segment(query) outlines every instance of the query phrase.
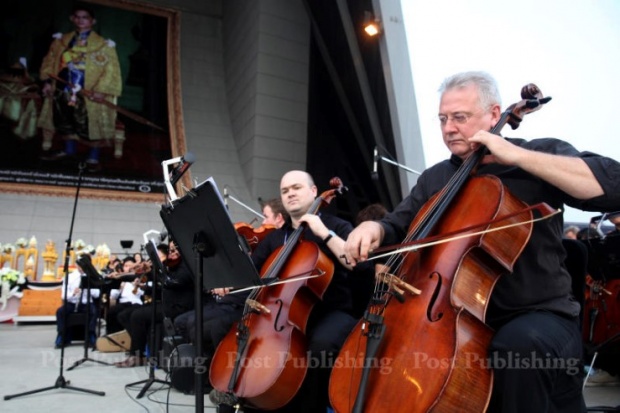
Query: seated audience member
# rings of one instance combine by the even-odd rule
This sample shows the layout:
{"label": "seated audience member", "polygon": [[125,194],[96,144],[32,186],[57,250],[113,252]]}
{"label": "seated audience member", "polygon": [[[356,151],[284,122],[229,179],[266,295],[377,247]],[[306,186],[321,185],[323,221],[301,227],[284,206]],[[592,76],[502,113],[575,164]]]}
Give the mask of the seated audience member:
{"label": "seated audience member", "polygon": [[[56,313],[57,335],[55,342],[55,348],[60,348],[63,344],[67,345],[71,343],[71,338],[69,330],[63,340],[65,329],[65,316],[69,317],[73,313],[86,313],[87,305],[90,306],[89,311],[90,316],[88,322],[88,326],[89,336],[83,339],[89,340],[90,344],[94,346],[96,339],[96,335],[95,331],[96,327],[97,310],[93,300],[100,296],[100,289],[90,289],[90,301],[88,301],[88,291],[84,291],[81,287],[82,278],[85,274],[82,268],[76,263],[76,269],[68,274],[63,280],[61,291],[61,296],[63,300],[63,304],[58,309]],[[66,301],[65,298],[65,290],[66,292]]]}

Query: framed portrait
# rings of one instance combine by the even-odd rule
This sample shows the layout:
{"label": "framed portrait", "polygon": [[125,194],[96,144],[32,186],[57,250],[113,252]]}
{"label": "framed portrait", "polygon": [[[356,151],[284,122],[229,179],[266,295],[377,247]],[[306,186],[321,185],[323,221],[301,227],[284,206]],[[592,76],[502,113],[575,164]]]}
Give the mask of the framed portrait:
{"label": "framed portrait", "polygon": [[4,5],[0,24],[0,192],[63,196],[73,196],[79,179],[81,196],[117,200],[142,201],[161,201],[165,192],[161,162],[185,153],[185,141],[181,106],[179,61],[179,11],[124,0],[21,0]]}

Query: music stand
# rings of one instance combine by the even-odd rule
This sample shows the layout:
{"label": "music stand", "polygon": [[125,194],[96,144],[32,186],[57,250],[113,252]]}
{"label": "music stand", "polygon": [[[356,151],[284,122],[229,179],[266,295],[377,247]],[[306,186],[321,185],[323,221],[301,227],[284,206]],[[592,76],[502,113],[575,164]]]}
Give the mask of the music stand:
{"label": "music stand", "polygon": [[[157,252],[157,247],[151,238],[145,245],[145,249],[152,265],[152,282],[153,286],[152,293],[153,298],[151,320],[150,336],[152,349],[152,354],[156,355],[158,351],[156,340],[156,311],[158,292],[158,281],[163,279],[166,269],[161,261]],[[153,383],[158,383],[170,385],[170,382],[158,379],[155,376],[155,363],[152,359],[155,357],[151,357],[149,361],[149,375],[148,379],[135,382],[126,385],[126,387],[130,387],[144,383],[143,387],[136,397],[138,399],[142,398],[151,386]]]}
{"label": "music stand", "polygon": [[[264,284],[249,256],[250,251],[244,238],[239,235],[236,231],[220,194],[213,179],[209,179],[200,184],[170,206],[162,206],[160,214],[168,232],[173,235],[182,257],[187,263],[196,258],[196,247],[200,248],[202,267],[209,268],[209,274],[204,275],[204,288],[208,290],[215,288],[226,287],[240,288]],[[194,277],[201,271],[199,267],[192,269]]]}
{"label": "music stand", "polygon": [[[249,255],[249,249],[244,239],[238,235],[214,181],[209,178],[170,205],[162,207],[160,214],[168,232],[173,235],[182,257],[187,262],[192,259],[196,262],[193,272],[195,284],[196,335],[194,339],[196,349],[195,376],[195,412],[204,412],[204,378],[202,373],[204,361],[202,343],[202,298],[203,286],[209,290],[214,288],[227,287],[237,288],[264,285]],[[203,276],[203,268],[209,268],[209,273]]]}
{"label": "music stand", "polygon": [[82,277],[80,287],[82,290],[86,289],[87,293],[86,320],[84,323],[84,357],[76,362],[66,370],[69,371],[82,364],[87,361],[90,361],[110,366],[112,364],[102,361],[93,359],[88,357],[88,352],[90,337],[89,327],[91,311],[91,288],[101,288],[104,284],[103,277],[100,275],[92,264],[90,256],[83,254],[77,259],[77,263],[82,269],[86,275]]}
{"label": "music stand", "polygon": [[584,241],[588,248],[589,257],[588,264],[588,272],[595,280],[608,280],[620,278],[620,234],[612,234],[601,238],[595,238]]}

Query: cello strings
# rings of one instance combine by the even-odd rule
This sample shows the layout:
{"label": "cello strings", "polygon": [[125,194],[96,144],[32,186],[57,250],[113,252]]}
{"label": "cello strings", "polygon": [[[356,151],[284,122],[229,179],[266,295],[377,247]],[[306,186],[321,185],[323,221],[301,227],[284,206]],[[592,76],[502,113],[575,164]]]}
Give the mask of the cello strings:
{"label": "cello strings", "polygon": [[[433,222],[433,217],[437,217],[442,209],[445,209],[460,187],[459,182],[463,183],[478,162],[483,152],[482,146],[474,155],[468,157],[458,169],[455,174],[451,176],[447,183],[438,193],[435,199],[428,209],[423,214],[418,224],[409,231],[402,243],[407,243],[425,236],[432,230]],[[406,256],[402,250],[391,254],[384,254],[380,256],[370,257],[369,260],[376,259],[382,257],[389,257],[385,264],[389,268],[392,274],[399,274],[398,278],[403,279],[404,275],[400,270],[404,263]],[[387,305],[386,294],[393,289],[393,284],[391,281],[387,284],[382,280],[376,277],[373,295],[373,302],[379,303],[383,303],[383,307]]]}

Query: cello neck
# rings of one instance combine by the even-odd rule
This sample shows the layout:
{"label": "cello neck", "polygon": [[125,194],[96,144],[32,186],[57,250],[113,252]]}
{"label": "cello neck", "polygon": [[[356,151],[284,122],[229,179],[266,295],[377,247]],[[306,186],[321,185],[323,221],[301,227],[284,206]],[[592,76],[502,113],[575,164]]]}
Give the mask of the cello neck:
{"label": "cello neck", "polygon": [[[301,223],[287,238],[286,242],[270,266],[265,274],[265,278],[276,278],[300,239],[302,234],[306,227],[305,223]],[[318,211],[323,201],[321,197],[317,197],[313,202],[306,213],[311,214],[316,214]]]}

